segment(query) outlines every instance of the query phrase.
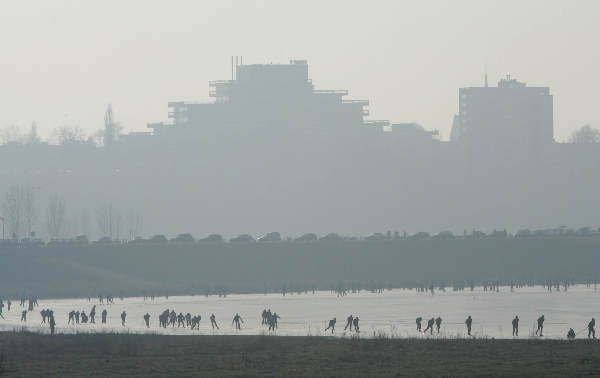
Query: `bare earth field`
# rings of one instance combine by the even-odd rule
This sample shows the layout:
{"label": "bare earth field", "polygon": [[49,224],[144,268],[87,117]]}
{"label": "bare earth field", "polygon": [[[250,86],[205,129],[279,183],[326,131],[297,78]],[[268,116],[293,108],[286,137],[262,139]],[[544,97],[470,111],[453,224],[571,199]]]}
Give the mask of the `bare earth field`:
{"label": "bare earth field", "polygon": [[124,376],[188,376],[425,376],[600,376],[600,342],[584,340],[572,342],[556,340],[437,339],[433,340],[403,339],[361,339],[318,337],[238,336],[170,336],[127,334],[85,334],[52,336],[19,332],[1,332],[0,337],[0,375],[17,377]]}

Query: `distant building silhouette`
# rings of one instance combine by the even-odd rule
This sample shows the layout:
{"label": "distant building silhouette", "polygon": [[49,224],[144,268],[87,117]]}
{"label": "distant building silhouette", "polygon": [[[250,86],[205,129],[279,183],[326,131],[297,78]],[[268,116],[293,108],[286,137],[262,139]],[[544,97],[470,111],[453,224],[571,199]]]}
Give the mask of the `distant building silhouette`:
{"label": "distant building silhouette", "polygon": [[183,130],[199,130],[206,132],[213,130],[230,130],[240,127],[246,130],[259,128],[291,130],[296,128],[305,129],[314,129],[321,133],[332,133],[347,132],[353,128],[361,128],[368,132],[375,127],[389,125],[388,121],[365,121],[363,117],[370,113],[364,108],[369,105],[369,100],[352,100],[344,99],[348,94],[348,90],[316,90],[308,76],[308,65],[306,60],[291,60],[289,64],[260,64],[242,65],[237,61],[232,65],[232,80],[211,81],[209,95],[215,98],[215,102],[202,103],[184,102],[170,102],[169,123],[148,123],[156,136],[172,133],[179,133]]}
{"label": "distant building silhouette", "polygon": [[529,87],[508,75],[499,81],[497,87],[488,87],[486,73],[485,85],[481,87],[468,87],[459,89],[459,112],[454,118],[450,137],[451,141],[479,144],[523,145],[529,147],[553,142],[553,97],[550,93],[549,87]]}

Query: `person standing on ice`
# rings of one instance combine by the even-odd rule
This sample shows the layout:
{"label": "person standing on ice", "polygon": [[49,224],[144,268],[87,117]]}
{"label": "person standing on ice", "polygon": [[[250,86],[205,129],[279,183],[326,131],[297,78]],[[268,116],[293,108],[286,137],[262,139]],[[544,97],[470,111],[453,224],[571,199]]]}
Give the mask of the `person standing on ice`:
{"label": "person standing on ice", "polygon": [[94,323],[95,324],[96,307],[96,305],[94,305],[90,313],[90,323]]}
{"label": "person standing on ice", "polygon": [[106,324],[107,316],[107,311],[105,308],[102,312],[101,316],[102,320],[102,324]]}
{"label": "person standing on ice", "polygon": [[50,324],[51,335],[54,335],[55,331],[56,322],[55,321],[53,314],[51,314],[49,318],[49,326]]}
{"label": "person standing on ice", "polygon": [[417,317],[416,320],[416,328],[418,332],[421,332],[422,330],[422,324],[421,326],[422,321],[422,317]]}
{"label": "person standing on ice", "polygon": [[567,334],[567,338],[572,341],[573,340],[574,340],[576,336],[574,331],[571,327]]}
{"label": "person standing on ice", "polygon": [[126,313],[124,310],[121,314],[122,326],[125,326],[126,317]]}
{"label": "person standing on ice", "polygon": [[469,315],[465,322],[465,323],[467,327],[468,335],[471,336],[472,317]]}
{"label": "person standing on ice", "polygon": [[518,336],[518,330],[519,320],[518,316],[514,316],[516,317],[512,320],[512,331],[513,337],[516,336]]}
{"label": "person standing on ice", "polygon": [[237,313],[236,314],[233,319],[232,324],[236,323],[235,324],[236,329],[240,330],[241,329],[240,322],[240,320],[243,324],[243,320],[241,316]]}
{"label": "person standing on ice", "polygon": [[145,323],[147,327],[148,329],[149,327],[150,316],[149,313],[146,313],[143,318],[144,318]]}
{"label": "person standing on ice", "polygon": [[360,332],[359,329],[359,317],[357,316],[355,316],[353,320],[353,324],[354,326],[355,332],[359,333]]}

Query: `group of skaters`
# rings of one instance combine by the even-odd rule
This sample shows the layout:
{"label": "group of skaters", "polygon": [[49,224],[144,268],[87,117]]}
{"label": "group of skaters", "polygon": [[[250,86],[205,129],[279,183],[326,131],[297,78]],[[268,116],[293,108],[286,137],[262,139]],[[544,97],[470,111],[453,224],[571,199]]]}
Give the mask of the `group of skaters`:
{"label": "group of skaters", "polygon": [[[159,327],[165,328],[169,326],[188,328],[192,330],[199,330],[201,315],[177,313],[173,310],[166,309],[159,316]],[[85,311],[79,311],[73,310],[68,313],[68,324],[90,323],[95,324],[96,310],[96,304],[87,315]],[[416,331],[433,334],[435,328],[439,334],[442,324],[442,318],[438,316],[437,318],[432,317],[427,322],[426,329],[422,329],[423,317],[416,317]],[[261,325],[268,326],[269,332],[278,329],[278,320],[282,317],[268,309],[263,309],[261,316]],[[42,319],[41,324],[50,324],[51,334],[54,334],[56,324],[53,310],[43,308],[40,312]],[[21,307],[28,307],[21,312],[21,322],[26,322],[28,312],[37,305],[37,298],[21,298]],[[348,315],[344,330],[360,332],[359,321],[359,316]],[[543,337],[543,332],[545,316],[541,315],[537,320],[536,336]],[[233,317],[232,324],[236,330],[241,330],[241,325],[245,322],[237,312]],[[520,319],[516,315],[512,320],[512,337],[518,336]],[[5,306],[9,312],[13,303],[9,300],[4,301],[0,298],[0,317],[4,319],[3,311]],[[595,320],[593,317],[587,326],[588,338],[595,338]],[[473,319],[470,315],[466,318],[465,323],[468,335],[472,336],[472,329]],[[335,331],[336,319],[335,317],[329,321],[325,331],[331,330],[332,335]],[[212,329],[220,329],[217,323],[215,313],[209,316]],[[107,310],[103,309],[101,313],[101,324],[107,324]],[[571,327],[567,334],[567,339],[572,340],[576,337],[575,331]],[[143,317],[146,327],[150,329],[150,314],[146,313]],[[125,310],[120,314],[122,326],[125,326],[127,314]],[[107,303],[112,302],[112,297],[106,296]]]}
{"label": "group of skaters", "polygon": [[[159,316],[159,327],[165,328],[169,325],[175,328],[175,323],[177,323],[177,328],[181,327],[186,328],[186,326],[192,330],[198,330],[201,319],[201,315],[192,316],[189,312],[185,316],[181,311],[178,315],[174,310],[165,309]],[[149,328],[150,314],[146,313],[144,316],[144,321],[147,328]]]}
{"label": "group of skaters", "polygon": [[[358,316],[353,316],[352,314],[347,317],[346,327],[345,325],[344,331],[349,329],[349,331],[352,331],[353,326],[355,331],[355,332],[359,333],[360,332],[359,323],[360,320]],[[337,321],[335,317],[333,319],[329,320],[328,326],[325,328],[324,332],[325,332],[331,329],[331,331],[332,335],[335,331],[335,325]]]}
{"label": "group of skaters", "polygon": [[[416,317],[416,330],[419,332],[427,333],[428,329],[432,335],[433,333],[433,328],[435,324],[435,328],[439,334],[442,322],[442,317],[432,318],[427,321],[427,328],[422,332],[422,317]],[[543,337],[543,331],[545,319],[545,315],[542,314],[537,320],[537,327],[534,335]],[[588,332],[588,338],[592,338],[595,339],[595,318],[592,318],[587,326]],[[519,317],[515,316],[512,321],[512,337],[518,336],[519,328]],[[469,314],[465,321],[468,336],[472,336],[471,332],[473,320]],[[574,330],[571,327],[567,333],[567,339],[571,340],[575,339],[576,335]],[[335,324],[335,317],[332,323]],[[331,320],[330,325],[331,327]]]}
{"label": "group of skaters", "polygon": [[[427,326],[423,332],[422,329],[422,324],[423,318],[421,317],[417,317],[416,319],[416,323],[417,331],[420,332],[427,333],[427,331],[430,331],[430,334],[433,334],[433,328],[435,324],[437,331],[438,334],[440,331],[441,326],[442,322],[442,318],[441,317],[433,318],[433,317],[427,321]],[[468,332],[470,336],[472,320],[470,316],[467,318],[467,322]]]}
{"label": "group of skaters", "polygon": [[262,312],[261,317],[262,315],[261,325],[267,325],[269,331],[273,331],[278,328],[278,321],[281,317],[275,312],[271,312],[270,308],[269,310],[265,309]]}
{"label": "group of skaters", "polygon": [[[38,301],[36,297],[28,297],[30,298],[20,297],[20,307],[26,307],[26,309],[22,311],[22,318],[26,318],[27,311],[33,311],[36,306],[38,306]],[[4,300],[0,299],[0,318],[4,318],[3,313],[5,305],[7,307],[7,311],[11,311],[12,303],[11,299],[7,299],[5,304]]]}
{"label": "group of skaters", "polygon": [[[95,324],[96,312],[96,305],[94,305],[90,311],[89,315],[85,313],[85,310],[80,312],[80,311],[73,310],[68,313],[68,324],[78,324],[82,323],[83,324],[90,323]],[[101,320],[102,324],[106,324],[107,316],[107,311],[108,310],[104,309],[101,314]]]}

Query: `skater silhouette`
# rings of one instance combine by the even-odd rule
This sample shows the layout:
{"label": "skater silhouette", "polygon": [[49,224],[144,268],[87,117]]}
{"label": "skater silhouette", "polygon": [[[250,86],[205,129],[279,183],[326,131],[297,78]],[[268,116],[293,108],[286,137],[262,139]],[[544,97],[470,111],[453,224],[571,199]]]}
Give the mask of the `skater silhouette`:
{"label": "skater silhouette", "polygon": [[469,315],[465,322],[467,327],[468,335],[471,336],[471,332],[472,320],[471,316]]}
{"label": "skater silhouette", "polygon": [[213,328],[219,329],[218,324],[217,326],[216,318],[214,314],[214,313],[210,315],[211,325],[213,329],[215,329]]}
{"label": "skater silhouette", "polygon": [[430,330],[430,334],[434,333],[433,332],[433,326],[435,322],[435,320],[434,318],[430,318],[432,319],[428,320],[427,326],[423,333],[425,333],[429,330]]}
{"label": "skater silhouette", "polygon": [[333,334],[335,329],[336,319],[335,317],[329,321],[329,325],[328,326],[324,331],[331,329],[331,333]]}
{"label": "skater silhouette", "polygon": [[537,335],[539,331],[540,338],[541,337],[543,336],[543,325],[545,318],[543,314],[542,316],[537,319],[537,329],[535,333]]}

